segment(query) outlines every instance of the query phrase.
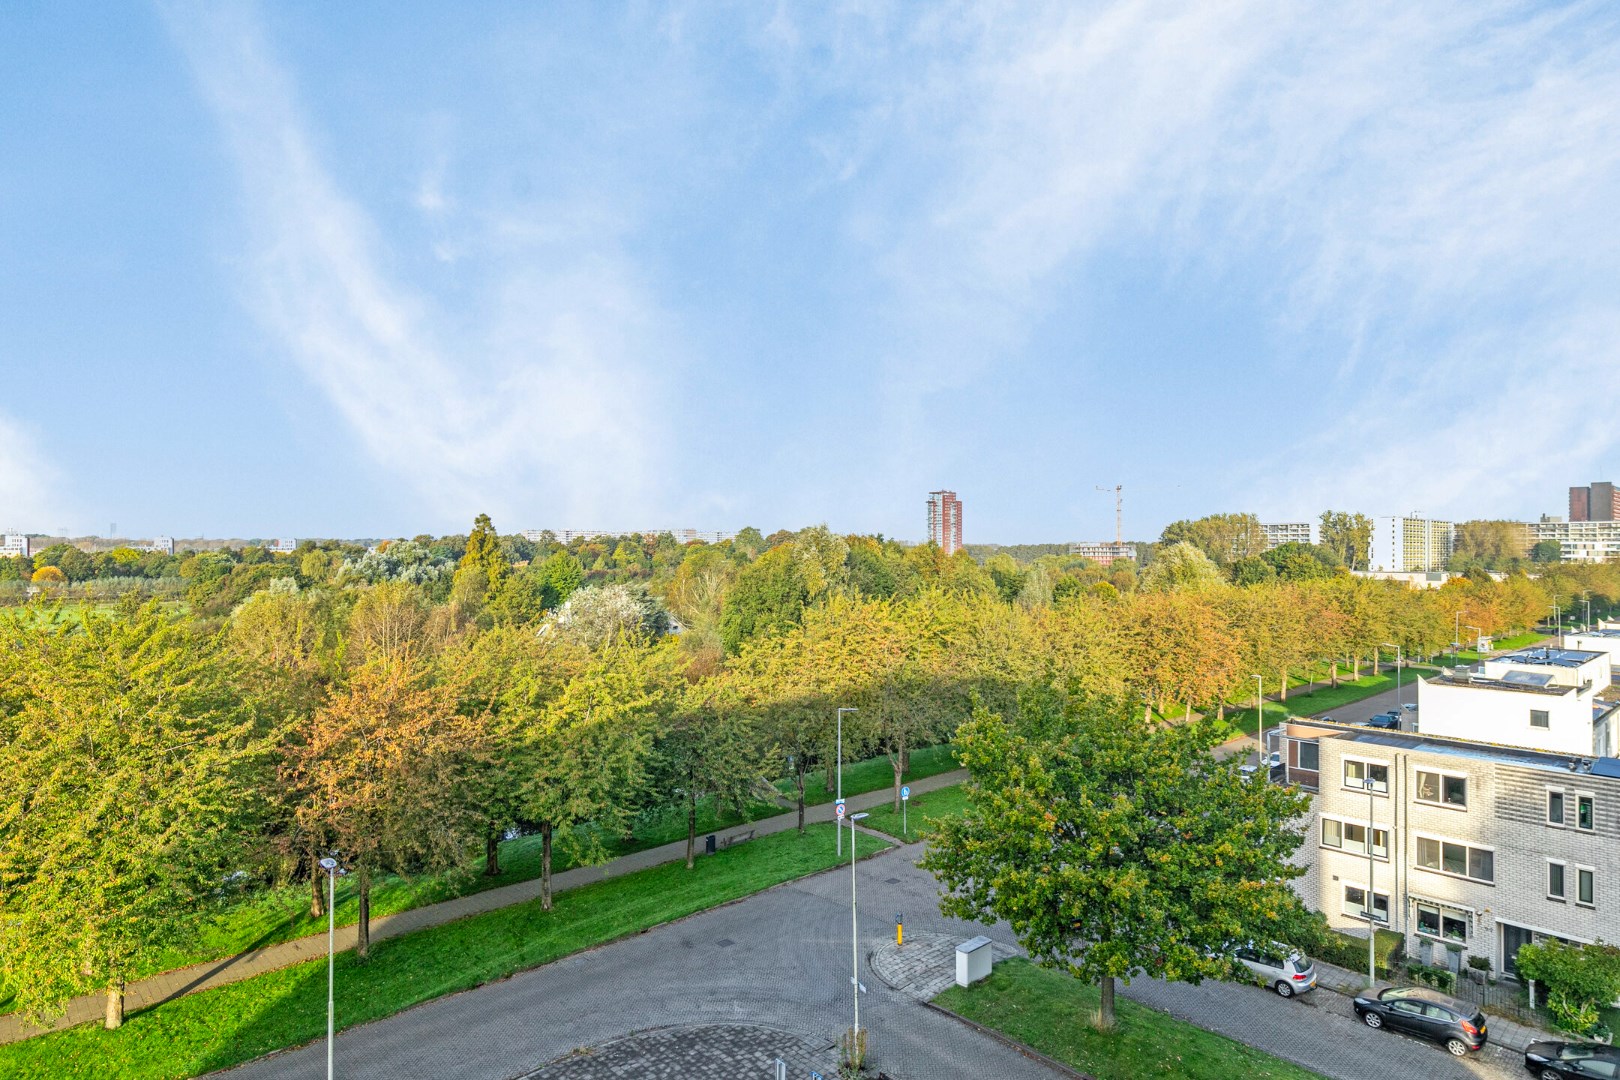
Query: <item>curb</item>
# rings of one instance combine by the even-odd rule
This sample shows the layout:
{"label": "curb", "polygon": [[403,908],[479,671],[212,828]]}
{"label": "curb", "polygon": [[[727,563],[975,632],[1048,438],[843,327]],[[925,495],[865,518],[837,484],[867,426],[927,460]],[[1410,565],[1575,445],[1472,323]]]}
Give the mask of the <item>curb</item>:
{"label": "curb", "polygon": [[1093,1076],[1078,1071],[998,1031],[969,1019],[931,1001],[921,1001],[921,1006],[950,1018],[1030,1059],[1045,1065],[1061,1075],[1078,1080],[1097,1080]]}

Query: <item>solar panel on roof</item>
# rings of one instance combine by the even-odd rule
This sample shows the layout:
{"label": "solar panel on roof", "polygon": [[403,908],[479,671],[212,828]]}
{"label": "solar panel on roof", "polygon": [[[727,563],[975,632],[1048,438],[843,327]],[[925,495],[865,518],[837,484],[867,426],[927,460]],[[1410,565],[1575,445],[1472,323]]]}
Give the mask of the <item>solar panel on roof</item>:
{"label": "solar panel on roof", "polygon": [[1550,685],[1553,677],[1547,674],[1519,671],[1510,671],[1503,674],[1501,681],[1508,683],[1544,687]]}
{"label": "solar panel on roof", "polygon": [[1599,757],[1593,763],[1590,770],[1591,774],[1605,777],[1620,778],[1620,759],[1612,757]]}

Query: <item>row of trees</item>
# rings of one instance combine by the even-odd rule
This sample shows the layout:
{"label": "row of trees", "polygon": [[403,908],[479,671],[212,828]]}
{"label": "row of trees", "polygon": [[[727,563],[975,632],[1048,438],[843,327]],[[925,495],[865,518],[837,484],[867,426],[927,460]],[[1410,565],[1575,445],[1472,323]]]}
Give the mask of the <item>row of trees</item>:
{"label": "row of trees", "polygon": [[[574,552],[557,549],[522,564],[486,517],[478,519],[446,574],[436,545],[413,540],[370,554],[321,549],[256,562],[197,558],[190,580],[197,599],[181,608],[127,599],[111,612],[35,604],[0,619],[0,979],[30,1011],[46,1011],[95,985],[108,989],[110,1022],[121,1016],[122,986],[154,950],[194,933],[197,914],[287,880],[307,880],[319,906],[318,855],[340,850],[361,892],[361,954],[368,948],[370,884],[379,873],[501,873],[499,840],[520,831],[541,836],[545,904],[554,842],[592,859],[652,808],[684,809],[691,857],[700,805],[740,806],[781,775],[792,778],[802,828],[809,774],[832,760],[835,708],[857,707],[844,727],[845,756],[886,754],[898,788],[912,750],[951,736],[978,705],[1011,716],[1021,689],[1056,677],[1076,693],[1126,703],[1143,718],[1217,712],[1246,694],[1252,672],[1282,676],[1321,663],[1356,670],[1388,640],[1415,654],[1442,649],[1457,618],[1492,632],[1528,625],[1569,589],[1620,585],[1608,578],[1461,580],[1429,593],[1338,575],[1234,586],[1200,571],[1187,580],[1149,568],[1138,584],[1085,565],[982,568],[969,557],[804,529],[751,558],[731,545],[692,545],[657,589],[639,578],[594,583]],[[1029,594],[1038,570],[1057,579],[1039,598]]]}

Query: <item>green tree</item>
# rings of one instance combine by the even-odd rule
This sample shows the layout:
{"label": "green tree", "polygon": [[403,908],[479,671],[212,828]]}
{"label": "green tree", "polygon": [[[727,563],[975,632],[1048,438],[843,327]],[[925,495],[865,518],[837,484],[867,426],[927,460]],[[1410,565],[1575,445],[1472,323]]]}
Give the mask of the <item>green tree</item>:
{"label": "green tree", "polygon": [[1173,522],[1164,529],[1159,542],[1164,545],[1189,543],[1207,555],[1216,565],[1224,570],[1235,560],[1258,555],[1265,550],[1266,541],[1257,516],[1246,513],[1212,515],[1192,521],[1185,520]]}
{"label": "green tree", "polygon": [[1572,945],[1553,939],[1521,945],[1515,957],[1519,975],[1544,984],[1547,990],[1547,1004],[1561,1027],[1577,1034],[1586,1034],[1599,1020],[1599,1008],[1620,998],[1620,948],[1604,944]]}
{"label": "green tree", "polygon": [[722,643],[728,654],[735,654],[749,638],[797,624],[812,596],[798,561],[790,547],[778,546],[767,552],[741,572],[723,601],[720,629]]}
{"label": "green tree", "polygon": [[1336,552],[1324,546],[1290,542],[1279,545],[1264,552],[1260,557],[1268,565],[1273,568],[1278,579],[1285,581],[1310,580],[1332,576],[1343,563]]}
{"label": "green tree", "polygon": [[1176,542],[1160,549],[1141,575],[1140,588],[1144,591],[1205,591],[1219,587],[1226,581],[1218,565],[1196,546],[1187,542]]}
{"label": "green tree", "polygon": [[1532,546],[1529,557],[1536,563],[1541,564],[1555,563],[1560,561],[1562,557],[1562,548],[1558,541],[1552,540],[1542,540]]}
{"label": "green tree", "polygon": [[1287,882],[1304,872],[1289,859],[1303,839],[1294,824],[1309,808],[1308,797],[1292,789],[1242,779],[1236,759],[1219,761],[1212,752],[1220,737],[1212,724],[1157,725],[1146,723],[1134,710],[1103,699],[1077,700],[1048,685],[1026,691],[1015,722],[981,709],[957,733],[958,754],[970,772],[967,814],[940,824],[920,865],[934,873],[945,892],[939,906],[945,915],[976,921],[1006,920],[1034,961],[1101,985],[1102,1023],[1114,1024],[1114,981],[1143,975],[1193,983],[1231,973],[1233,948],[1245,941],[1287,941],[1304,932],[1309,918]]}
{"label": "green tree", "polygon": [[755,714],[743,707],[723,682],[708,679],[689,690],[656,735],[653,751],[654,790],[661,796],[678,798],[686,811],[687,827],[686,864],[689,870],[694,865],[698,806],[705,800],[712,801],[717,812],[741,814],[753,799],[774,800],[776,792],[765,779],[766,763],[775,759],[776,749],[764,739]]}
{"label": "green tree", "polygon": [[247,865],[245,845],[264,806],[267,741],[251,705],[237,689],[237,666],[215,638],[201,637],[153,604],[108,615],[85,611],[81,628],[37,611],[0,621],[0,829],[0,968],[22,1009],[37,1016],[52,1013],[71,997],[98,987],[107,991],[106,1027],[122,1025],[124,985],[139,957],[183,940],[228,873]]}
{"label": "green tree", "polygon": [[1320,517],[1320,544],[1336,553],[1345,566],[1352,570],[1364,570],[1368,567],[1372,537],[1372,521],[1363,514],[1335,511],[1325,511]]}

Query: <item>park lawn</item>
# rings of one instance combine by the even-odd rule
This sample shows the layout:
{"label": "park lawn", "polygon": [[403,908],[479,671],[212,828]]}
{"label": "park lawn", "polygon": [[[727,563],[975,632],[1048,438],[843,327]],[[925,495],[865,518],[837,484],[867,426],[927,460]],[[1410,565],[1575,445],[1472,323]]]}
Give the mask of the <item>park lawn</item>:
{"label": "park lawn", "polygon": [[[388,1016],[421,1002],[483,984],[841,864],[834,845],[826,843],[830,823],[756,839],[699,859],[691,872],[681,863],[663,865],[558,894],[549,914],[535,900],[375,944],[369,961],[361,965],[350,952],[336,960],[337,1026],[341,1029]],[[0,1047],[0,1075],[15,1080],[168,1080],[228,1067],[280,1048],[303,1044],[325,1035],[326,961],[318,959],[131,1014],[123,1028],[111,1032],[90,1024]],[[857,842],[863,858],[889,848],[887,842],[861,834]]]}
{"label": "park lawn", "polygon": [[[1356,680],[1342,679],[1338,688],[1325,687],[1308,694],[1291,694],[1285,702],[1265,701],[1265,725],[1269,728],[1289,719],[1318,715],[1396,688],[1395,672],[1380,673]],[[1227,712],[1225,722],[1237,733],[1255,736],[1255,710],[1250,707]],[[1418,676],[1432,673],[1432,669],[1415,665],[1404,665],[1401,673],[1400,684],[1403,692],[1410,692],[1415,701],[1415,683]]]}
{"label": "park lawn", "polygon": [[[885,754],[874,758],[846,763],[843,768],[843,794],[847,797],[893,786],[893,768]],[[954,757],[954,748],[947,743],[911,751],[909,758],[909,767],[902,782],[925,778],[961,767]],[[826,774],[821,769],[806,773],[805,800],[807,806],[834,802],[836,791],[827,787]],[[777,781],[776,787],[791,801],[795,796],[792,778]]]}
{"label": "park lawn", "polygon": [[[934,823],[945,818],[961,816],[968,808],[968,798],[961,783],[912,796],[904,815],[905,823],[909,829],[909,839],[914,840],[928,835]],[[902,832],[903,815],[893,810],[891,802],[869,811],[862,825],[900,839],[908,838]]]}
{"label": "park lawn", "polygon": [[1139,1080],[1146,1077],[1171,1077],[1177,1080],[1318,1080],[1316,1073],[1118,996],[1116,1000],[1117,1028],[1111,1033],[1098,1032],[1087,1022],[1098,1006],[1098,988],[1061,973],[1043,969],[1024,959],[1016,958],[998,963],[989,978],[968,988],[952,987],[933,1000],[937,1004],[1026,1045],[1099,1080]]}

